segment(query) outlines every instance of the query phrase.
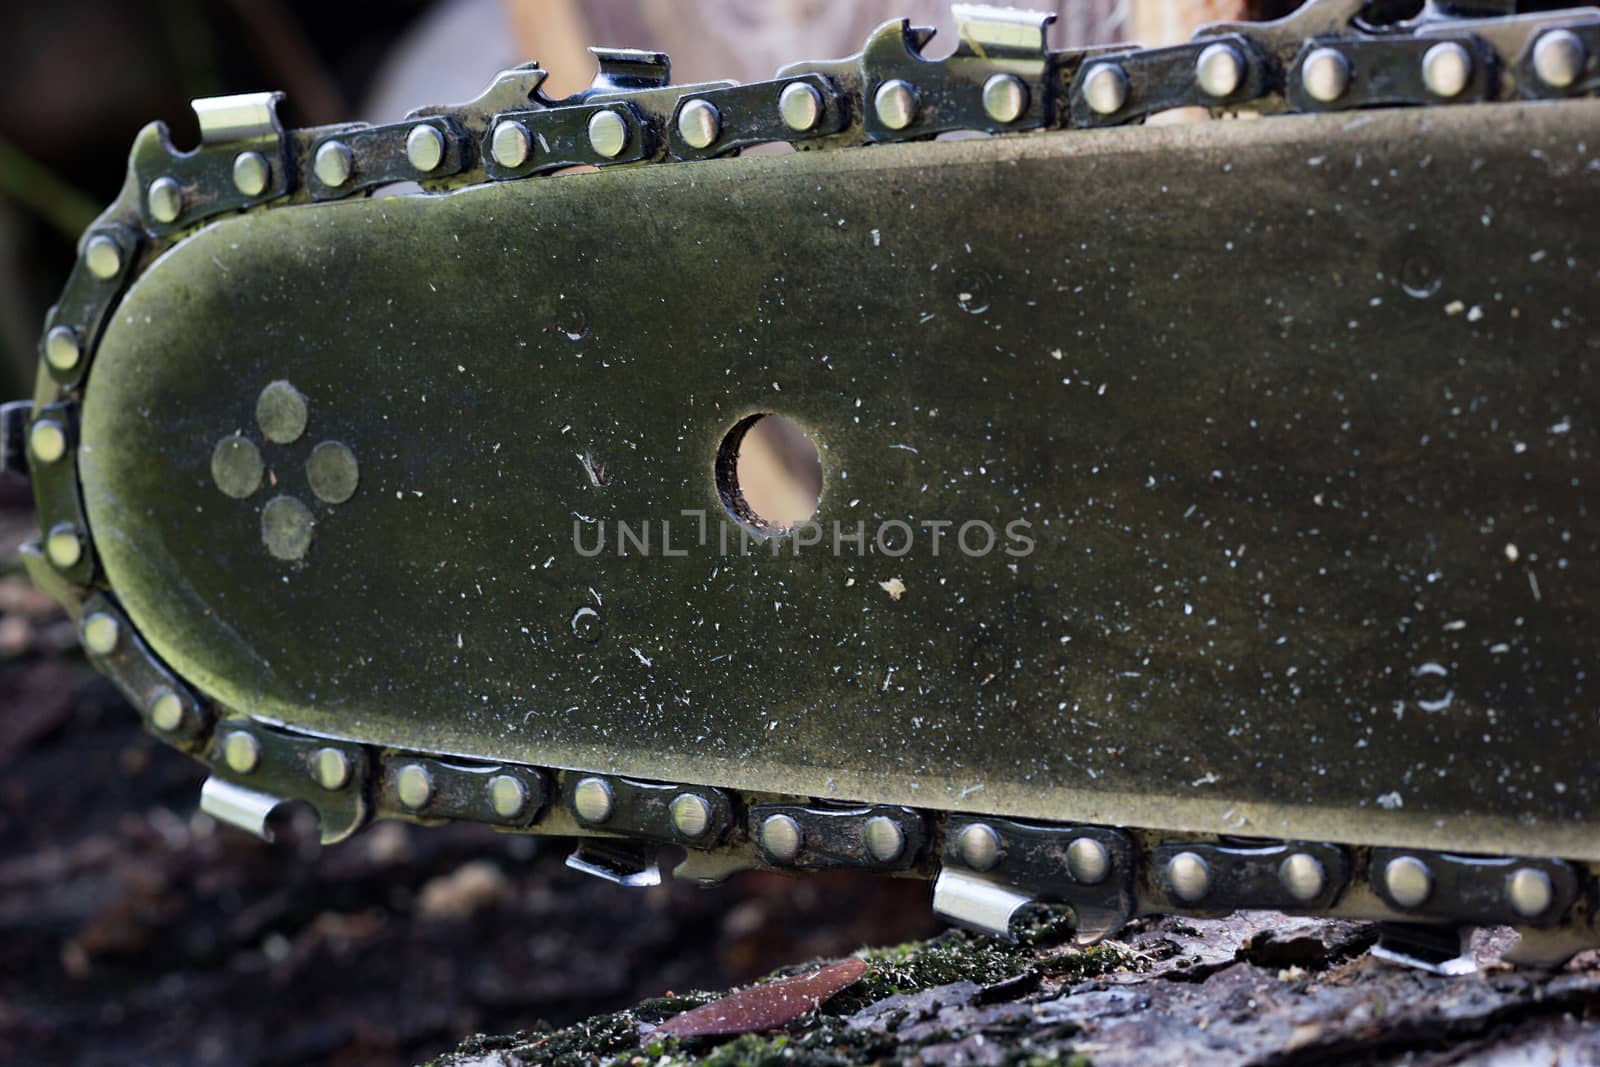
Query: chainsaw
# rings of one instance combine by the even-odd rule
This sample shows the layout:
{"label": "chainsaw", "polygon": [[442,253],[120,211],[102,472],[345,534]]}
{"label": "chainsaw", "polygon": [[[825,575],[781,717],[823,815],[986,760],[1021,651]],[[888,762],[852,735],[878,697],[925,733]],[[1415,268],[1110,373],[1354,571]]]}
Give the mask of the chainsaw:
{"label": "chainsaw", "polygon": [[1594,945],[1600,869],[1600,523],[1586,502],[1597,468],[1600,343],[1600,9],[1437,3],[1398,19],[1357,0],[1315,0],[1276,22],[1210,24],[1181,46],[1051,50],[1047,14],[958,6],[955,50],[934,56],[928,30],[891,21],[849,59],[791,64],[766,82],[672,85],[666,54],[602,48],[588,89],[552,99],[536,63],[502,72],[477,99],[383,124],[285,129],[271,92],[195,101],[201,145],[178,151],[159,122],[137,136],[122,194],[90,228],[42,335],[36,395],[4,408],[4,466],[32,477],[41,536],[23,550],[31,578],[66,605],[92,663],[116,682],[154,734],[208,765],[202,809],[265,836],[283,804],[310,804],[328,842],[381,817],[576,838],[571,865],[624,884],[722,880],[739,871],[851,869],[932,880],[936,913],[1002,935],[1025,905],[1064,904],[1083,944],[1112,935],[1136,916],[1262,909],[1382,922],[1381,954],[1452,974],[1468,967],[1462,939],[1475,926],[1515,926],[1514,960],[1552,966]]}

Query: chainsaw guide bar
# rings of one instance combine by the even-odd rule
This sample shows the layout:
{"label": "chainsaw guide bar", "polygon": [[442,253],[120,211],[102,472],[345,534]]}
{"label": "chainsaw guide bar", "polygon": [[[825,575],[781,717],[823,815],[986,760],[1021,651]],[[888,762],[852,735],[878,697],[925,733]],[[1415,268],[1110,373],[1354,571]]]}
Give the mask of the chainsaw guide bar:
{"label": "chainsaw guide bar", "polygon": [[[603,49],[591,88],[551,100],[536,64],[502,73],[479,99],[388,125],[284,129],[272,93],[196,101],[203,144],[180,153],[157,123],[137,137],[122,197],[83,235],[78,263],[46,323],[35,399],[4,407],[0,456],[33,479],[42,536],[23,551],[31,576],[73,613],[85,647],[162,738],[210,765],[204,810],[260,834],[285,801],[310,803],[329,842],[379,816],[580,838],[572,865],[630,885],[654,883],[664,848],[680,851],[679,876],[712,883],[742,869],[859,869],[933,879],[940,914],[997,933],[1029,902],[1067,903],[1086,943],[1143,914],[1263,909],[1383,920],[1386,954],[1452,972],[1467,926],[1517,926],[1517,959],[1550,965],[1600,941],[1600,711],[1600,524],[1585,503],[1598,452],[1595,304],[1600,250],[1600,9],[1483,16],[1431,5],[1413,22],[1369,26],[1357,0],[1317,0],[1277,23],[1211,25],[1184,46],[1050,51],[1045,14],[959,6],[956,51],[929,59],[928,31],[891,21],[851,59],[791,65],[769,82],[672,85],[663,54]],[[788,426],[777,466],[812,483],[800,512],[774,520],[743,465],[762,433]],[[1205,108],[1215,121],[1145,125],[1172,108]],[[778,142],[802,152],[739,155]]]}

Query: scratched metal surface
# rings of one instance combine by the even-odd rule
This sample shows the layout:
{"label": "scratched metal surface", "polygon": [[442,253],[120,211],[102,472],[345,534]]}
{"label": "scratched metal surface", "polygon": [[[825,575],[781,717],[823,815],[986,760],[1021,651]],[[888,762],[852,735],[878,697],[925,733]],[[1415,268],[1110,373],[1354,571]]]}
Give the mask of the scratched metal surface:
{"label": "scratched metal surface", "polygon": [[[442,197],[387,199],[256,212],[205,228],[131,289],[102,340],[86,395],[80,471],[95,544],[128,614],[165,662],[233,709],[378,743],[753,789],[1177,829],[1600,858],[1595,705],[1597,540],[1584,492],[1595,467],[1596,246],[1593,102],[1439,108],[931,143],[615,171],[482,187]],[[722,554],[713,468],[721,437],[743,417],[770,410],[800,422],[822,451],[824,545]],[[208,471],[214,443],[253,426],[256,394],[273,379],[289,379],[310,401],[307,435],[288,446],[260,442],[274,485],[241,502],[219,493]],[[317,518],[309,555],[288,565],[262,548],[260,508],[280,492],[303,498]],[[322,505],[306,490],[305,458],[321,440],[344,441],[361,461],[360,489],[346,504]],[[904,556],[830,548],[832,524],[910,523],[917,542]],[[920,526],[939,521],[993,523],[1000,547],[975,559]],[[652,523],[652,553],[617,556],[616,522]],[[1021,519],[1034,551],[1007,556],[1004,526]],[[712,544],[695,546],[685,509],[709,515]],[[574,636],[579,608],[600,614],[599,641]],[[685,556],[661,553],[662,519]]]}

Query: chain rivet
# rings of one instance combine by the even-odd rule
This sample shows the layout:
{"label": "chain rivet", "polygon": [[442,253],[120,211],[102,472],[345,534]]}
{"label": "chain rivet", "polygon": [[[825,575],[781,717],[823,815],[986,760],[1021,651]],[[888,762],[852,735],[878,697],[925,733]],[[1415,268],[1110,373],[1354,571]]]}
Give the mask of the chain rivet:
{"label": "chain rivet", "polygon": [[117,650],[117,645],[122,639],[122,627],[114,615],[108,615],[102,611],[98,611],[83,621],[83,646],[96,656],[108,656]]}
{"label": "chain rivet", "polygon": [[1546,871],[1530,867],[1520,867],[1506,881],[1506,894],[1513,910],[1524,919],[1536,919],[1546,913],[1553,903],[1554,891],[1552,880]]}
{"label": "chain rivet", "polygon": [[1183,902],[1193,904],[1203,900],[1209,893],[1211,886],[1211,873],[1209,865],[1200,854],[1190,851],[1183,851],[1172,857],[1167,863],[1166,876],[1174,897]]}
{"label": "chain rivet", "polygon": [[917,107],[916,91],[911,84],[901,79],[892,79],[880,85],[874,96],[874,108],[879,121],[892,130],[902,130],[910,126],[916,117]]}
{"label": "chain rivet", "polygon": [[864,844],[869,857],[879,863],[885,864],[894,862],[901,857],[905,849],[905,834],[898,822],[894,819],[884,815],[877,815],[868,819],[863,829]]}
{"label": "chain rivet", "polygon": [[443,161],[446,148],[445,136],[434,126],[423,123],[411,127],[406,139],[406,152],[408,161],[415,170],[422,173],[430,173],[439,167]]}
{"label": "chain rivet", "polygon": [[148,704],[148,713],[151,724],[157,729],[166,733],[172,733],[181,728],[185,718],[185,709],[183,699],[172,689],[163,687],[157,690]]}
{"label": "chain rivet", "polygon": [[343,789],[350,782],[352,775],[352,767],[350,759],[344,751],[333,747],[322,747],[313,754],[312,767],[313,777],[322,788],[329,791],[337,791]]}
{"label": "chain rivet", "polygon": [[60,570],[67,570],[77,565],[83,557],[83,542],[80,532],[73,523],[60,523],[51,529],[45,541],[46,554],[52,564]]}
{"label": "chain rivet", "polygon": [[268,188],[271,174],[269,162],[260,152],[246,151],[238,154],[234,159],[232,171],[234,185],[239,192],[248,197],[256,197],[262,195]]}
{"label": "chain rivet", "polygon": [[323,143],[316,151],[314,158],[314,170],[317,177],[328,188],[338,188],[346,184],[352,176],[354,160],[352,150],[342,142],[335,140]]}
{"label": "chain rivet", "polygon": [[531,151],[531,137],[526,127],[521,123],[514,120],[504,120],[496,124],[491,139],[491,154],[498,165],[505,168],[514,168],[522,166],[527,160]]}
{"label": "chain rivet", "polygon": [[615,110],[607,109],[596,112],[591,116],[588,125],[588,136],[591,146],[595,153],[604,158],[613,159],[620,155],[627,145],[629,131],[623,116]]}
{"label": "chain rivet", "polygon": [[677,125],[680,133],[686,143],[697,149],[707,148],[717,140],[721,129],[721,118],[718,109],[707,100],[694,99],[687,102],[679,112]]}
{"label": "chain rivet", "polygon": [[957,851],[962,863],[973,870],[988,871],[998,864],[1002,855],[1002,841],[994,828],[985,823],[974,823],[963,827],[957,838]]}
{"label": "chain rivet", "polygon": [[1313,99],[1322,103],[1332,103],[1340,99],[1346,92],[1350,79],[1350,64],[1343,54],[1333,48],[1317,48],[1309,54],[1302,65],[1301,80],[1305,92]]}
{"label": "chain rivet", "polygon": [[608,821],[614,812],[615,798],[612,788],[604,779],[597,777],[586,777],[578,782],[573,790],[572,799],[573,808],[582,821],[593,824],[599,824]]}
{"label": "chain rivet", "polygon": [[1400,856],[1388,861],[1383,872],[1384,884],[1391,898],[1402,908],[1413,909],[1419,907],[1427,901],[1433,890],[1433,876],[1424,861],[1412,856]]}
{"label": "chain rivet", "polygon": [[1442,98],[1453,98],[1461,94],[1467,87],[1471,79],[1473,66],[1472,57],[1464,47],[1454,42],[1442,42],[1432,46],[1424,55],[1422,61],[1422,79],[1429,91]]}
{"label": "chain rivet", "polygon": [[84,254],[85,261],[91,273],[100,280],[107,281],[114,279],[122,270],[122,250],[115,240],[105,234],[98,234],[88,241]]}
{"label": "chain rivet", "polygon": [[513,820],[524,813],[529,799],[528,789],[519,777],[511,774],[497,774],[490,778],[488,785],[488,791],[491,808],[500,819]]}
{"label": "chain rivet", "polygon": [[1308,853],[1298,852],[1286,857],[1279,866],[1279,879],[1284,888],[1294,900],[1308,904],[1322,894],[1326,883],[1324,867],[1318,859]]}
{"label": "chain rivet", "polygon": [[814,86],[804,82],[791,82],[781,91],[778,104],[780,115],[786,126],[798,132],[805,132],[814,128],[822,117],[824,106],[822,95]]}
{"label": "chain rivet", "polygon": [[1102,63],[1094,65],[1084,79],[1082,91],[1086,103],[1097,114],[1108,116],[1120,111],[1128,101],[1129,85],[1127,75],[1119,65],[1111,63]]}
{"label": "chain rivet", "polygon": [[223,745],[224,762],[235,773],[246,775],[255,771],[259,765],[261,755],[259,743],[253,735],[243,731],[234,731],[227,736]]}
{"label": "chain rivet", "polygon": [[704,837],[710,828],[713,814],[710,805],[704,797],[698,794],[685,792],[675,796],[669,806],[669,813],[673,828],[678,834],[687,839],[694,840]]}
{"label": "chain rivet", "polygon": [[419,811],[427,807],[434,795],[434,782],[426,767],[412,762],[401,767],[396,776],[396,792],[402,805],[412,811]]}
{"label": "chain rivet", "polygon": [[1566,89],[1573,85],[1581,75],[1587,59],[1586,49],[1575,33],[1565,29],[1558,29],[1542,34],[1534,46],[1532,58],[1534,71],[1541,82],[1552,89]]}
{"label": "chain rivet", "polygon": [[78,365],[78,360],[83,359],[83,350],[78,343],[78,332],[70,326],[52,326],[49,333],[44,335],[44,360],[58,371],[69,371]]}
{"label": "chain rivet", "polygon": [[64,456],[67,448],[67,440],[64,427],[53,419],[41,419],[33,425],[29,435],[30,449],[34,457],[40,461],[48,464],[57,462]]}
{"label": "chain rivet", "polygon": [[1066,854],[1068,874],[1080,885],[1097,885],[1104,881],[1110,870],[1110,855],[1105,846],[1099,841],[1089,837],[1079,837],[1070,842]]}
{"label": "chain rivet", "polygon": [[1217,43],[1209,46],[1201,52],[1196,62],[1195,75],[1196,84],[1205,93],[1214,98],[1225,98],[1236,92],[1242,83],[1246,72],[1245,62],[1237,48],[1225,43]]}
{"label": "chain rivet", "polygon": [[183,197],[181,188],[175,179],[164,175],[150,183],[146,196],[147,209],[152,218],[161,223],[168,224],[175,222],[180,216],[183,206]]}
{"label": "chain rivet", "polygon": [[982,100],[985,112],[992,120],[1001,123],[1011,123],[1022,117],[1028,105],[1029,95],[1027,85],[1018,76],[1007,73],[999,73],[987,78],[982,90]]}
{"label": "chain rivet", "polygon": [[803,832],[797,821],[787,814],[772,814],[762,822],[759,833],[761,847],[770,859],[779,863],[791,863],[799,856],[804,840]]}

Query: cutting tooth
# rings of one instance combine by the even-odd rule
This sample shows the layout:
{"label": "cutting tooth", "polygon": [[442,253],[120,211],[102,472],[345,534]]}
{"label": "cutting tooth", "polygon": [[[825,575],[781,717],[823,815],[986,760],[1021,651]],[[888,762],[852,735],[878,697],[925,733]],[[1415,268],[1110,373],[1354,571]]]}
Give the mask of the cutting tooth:
{"label": "cutting tooth", "polygon": [[280,797],[236,784],[216,777],[208,777],[202,787],[200,805],[201,810],[217,820],[269,841],[273,838],[268,823],[270,816],[284,801]]}
{"label": "cutting tooth", "polygon": [[1010,887],[999,885],[973,874],[945,867],[934,882],[933,909],[936,914],[958,925],[996,936],[1009,937],[1011,919],[1018,910],[1033,902],[1033,897]]}

